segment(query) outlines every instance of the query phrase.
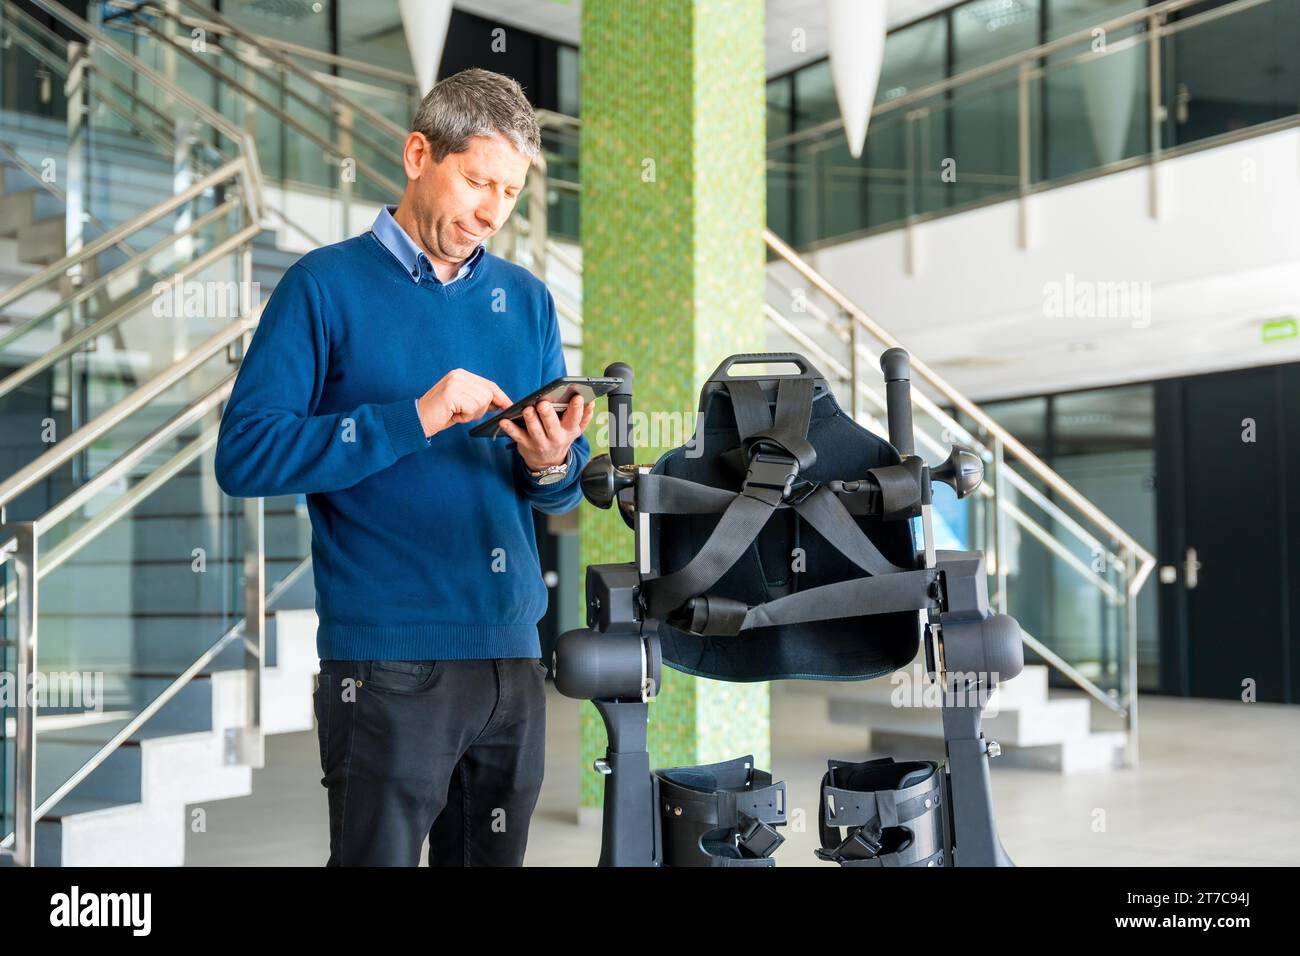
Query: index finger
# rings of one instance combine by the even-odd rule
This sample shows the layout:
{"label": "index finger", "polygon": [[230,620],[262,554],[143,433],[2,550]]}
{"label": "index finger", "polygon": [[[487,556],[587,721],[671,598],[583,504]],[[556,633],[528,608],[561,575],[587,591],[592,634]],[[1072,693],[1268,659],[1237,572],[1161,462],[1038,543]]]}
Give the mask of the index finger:
{"label": "index finger", "polygon": [[504,408],[508,408],[513,404],[504,391],[493,382],[489,382],[493,394],[492,403],[495,407]]}

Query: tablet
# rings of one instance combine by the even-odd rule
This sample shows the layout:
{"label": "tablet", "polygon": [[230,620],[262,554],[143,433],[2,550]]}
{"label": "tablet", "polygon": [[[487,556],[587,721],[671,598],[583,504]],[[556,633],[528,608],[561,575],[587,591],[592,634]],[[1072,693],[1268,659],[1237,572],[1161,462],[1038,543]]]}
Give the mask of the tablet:
{"label": "tablet", "polygon": [[544,400],[549,400],[557,415],[562,415],[567,410],[569,399],[576,395],[581,396],[585,403],[590,404],[597,398],[607,394],[623,384],[623,380],[615,377],[596,377],[566,376],[555,380],[469,430],[471,436],[494,438],[501,436],[500,423],[508,419],[518,424],[521,420],[524,409]]}

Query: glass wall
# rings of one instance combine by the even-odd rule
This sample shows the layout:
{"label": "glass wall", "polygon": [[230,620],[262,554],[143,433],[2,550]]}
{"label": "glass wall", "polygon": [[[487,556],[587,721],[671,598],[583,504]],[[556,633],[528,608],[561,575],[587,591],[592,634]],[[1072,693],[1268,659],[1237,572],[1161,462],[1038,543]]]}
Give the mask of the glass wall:
{"label": "glass wall", "polygon": [[[1155,401],[1153,384],[1140,384],[984,403],[982,408],[1153,554],[1156,550],[1155,451]],[[1079,552],[1070,560],[1004,517],[1007,552],[1008,611],[1033,635],[1103,687],[1117,687],[1126,664],[1122,615],[1098,582],[1118,581],[1110,569],[1099,567],[1100,553]],[[1154,575],[1146,582],[1138,600],[1138,688],[1155,689],[1159,682],[1156,584]],[[1042,525],[1057,543],[1073,540],[1050,513],[1008,488],[1012,503]],[[1051,500],[1053,495],[1042,482],[1020,472],[1034,488]]]}
{"label": "glass wall", "polygon": [[[1164,79],[1172,101],[1165,129],[1167,141],[1176,146],[1300,113],[1300,2],[1272,0],[1176,33],[1162,41]],[[1182,16],[1170,24],[1175,28],[1190,17]]]}
{"label": "glass wall", "polygon": [[[967,0],[888,34],[877,99],[862,157],[852,158],[845,141],[826,59],[769,81],[769,207],[773,229],[798,248],[898,224],[910,217],[932,215],[1018,195],[1023,185],[1031,190],[1134,161],[1152,151],[1149,38],[1145,0]],[[1163,118],[1158,146],[1164,150],[1300,114],[1300,5],[1293,0],[1203,0],[1170,15],[1158,40]],[[889,104],[927,85],[1008,60],[1012,61],[926,99],[894,108]],[[1016,55],[1071,36],[1077,39],[1024,62],[1024,74]]]}
{"label": "glass wall", "polygon": [[[1050,464],[1057,472],[1152,553],[1156,553],[1155,463],[1154,438],[1154,387],[1149,384],[1111,388],[1056,396],[1051,400],[1053,448]],[[1124,661],[1123,632],[1103,596],[1057,566],[1050,590],[1052,632],[1072,660],[1093,661],[1100,676],[1112,676]],[[1145,584],[1138,601],[1138,663],[1140,688],[1155,688],[1158,683],[1158,647],[1156,579],[1153,575]]]}
{"label": "glass wall", "polygon": [[[274,3],[263,0],[222,0],[218,6],[221,14],[237,25],[260,37],[289,42],[319,50],[330,50],[331,20],[331,4],[338,0],[280,0]],[[371,4],[349,4],[344,2],[340,4],[340,10],[353,6],[367,7]]]}
{"label": "glass wall", "polygon": [[1052,41],[1086,30],[1087,37],[1046,58],[1041,89],[1042,109],[1031,118],[1043,133],[1033,138],[1041,145],[1034,158],[1045,180],[1055,180],[1144,154],[1149,148],[1149,101],[1146,51],[1139,44],[1101,56],[1095,55],[1115,44],[1130,43],[1146,29],[1141,21],[1123,28],[1094,32],[1093,25],[1145,7],[1144,0],[1053,0],[1045,38]]}

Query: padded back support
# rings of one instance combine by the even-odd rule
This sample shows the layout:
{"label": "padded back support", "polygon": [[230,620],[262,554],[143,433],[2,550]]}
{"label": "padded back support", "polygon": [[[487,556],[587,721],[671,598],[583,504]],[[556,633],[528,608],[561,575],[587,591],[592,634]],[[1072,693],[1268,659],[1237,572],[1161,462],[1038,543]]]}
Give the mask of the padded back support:
{"label": "padded back support", "polygon": [[[661,621],[659,629],[664,662],[678,670],[699,676],[740,682],[792,678],[846,680],[867,679],[889,673],[910,662],[918,650],[920,633],[916,611],[751,629],[733,637],[695,636]],[[784,507],[776,510],[752,547],[708,592],[756,605],[794,592],[863,576],[863,572],[803,521],[792,509]],[[899,463],[899,454],[889,443],[856,423],[839,408],[832,393],[819,388],[813,404],[808,438],[818,454],[815,464],[800,476],[818,482],[864,478],[869,468]],[[740,442],[730,398],[725,390],[706,385],[694,447],[677,448],[662,456],[652,471],[732,491],[739,491],[744,477],[735,450]],[[719,514],[651,516],[650,557],[653,571],[661,576],[681,569],[700,550],[719,520]],[[917,568],[915,545],[910,523],[860,515],[854,518],[887,559],[902,568]],[[804,571],[794,573],[795,548],[804,549]],[[775,403],[775,380],[763,384],[770,402]]]}

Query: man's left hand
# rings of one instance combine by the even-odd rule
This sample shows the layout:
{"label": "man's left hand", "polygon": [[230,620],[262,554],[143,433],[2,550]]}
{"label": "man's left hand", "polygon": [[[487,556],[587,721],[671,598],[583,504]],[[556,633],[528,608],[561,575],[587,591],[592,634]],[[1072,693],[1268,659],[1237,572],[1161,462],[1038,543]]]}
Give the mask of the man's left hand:
{"label": "man's left hand", "polygon": [[580,395],[571,397],[563,417],[558,416],[550,402],[540,401],[533,407],[525,408],[523,415],[525,429],[508,420],[501,422],[500,430],[516,442],[517,448],[526,465],[534,471],[550,466],[562,464],[567,460],[570,446],[589,425],[595,409],[595,404],[586,404]]}

